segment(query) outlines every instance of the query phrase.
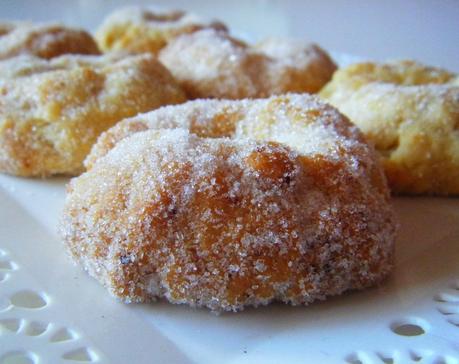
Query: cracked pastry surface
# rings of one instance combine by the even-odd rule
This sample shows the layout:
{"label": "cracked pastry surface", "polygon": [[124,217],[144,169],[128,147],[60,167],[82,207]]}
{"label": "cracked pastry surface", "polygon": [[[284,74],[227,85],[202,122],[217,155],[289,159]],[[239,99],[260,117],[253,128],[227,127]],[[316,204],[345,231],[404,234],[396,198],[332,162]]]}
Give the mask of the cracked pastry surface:
{"label": "cracked pastry surface", "polygon": [[57,174],[75,175],[82,172],[84,159],[100,133],[112,126],[121,119],[168,104],[179,103],[185,101],[185,96],[168,71],[150,55],[126,56],[117,55],[107,56],[85,56],[68,55],[46,60],[30,56],[22,56],[0,61],[0,171],[21,176],[47,176]]}
{"label": "cracked pastry surface", "polygon": [[299,40],[270,38],[252,46],[231,37],[228,33],[212,29],[205,29],[189,34],[185,34],[174,39],[159,53],[159,60],[168,68],[184,89],[191,99],[202,98],[221,98],[234,99],[267,97],[272,95],[290,92],[303,92],[314,93],[319,91],[331,78],[336,66],[326,52],[316,45]]}
{"label": "cracked pastry surface", "polygon": [[105,286],[111,294],[127,302],[143,302],[163,297],[172,302],[206,307],[218,311],[235,311],[276,301],[302,305],[351,289],[361,289],[378,283],[392,271],[395,224],[384,174],[372,147],[365,142],[360,132],[335,109],[312,96],[291,94],[267,99],[234,101],[198,100],[175,106],[168,106],[121,122],[100,137],[87,160],[88,171],[70,182],[60,229],[64,242],[74,259]]}
{"label": "cracked pastry surface", "polygon": [[148,52],[157,55],[160,50],[169,42],[176,37],[182,34],[191,33],[204,28],[213,28],[222,30],[226,29],[225,25],[219,22],[205,22],[194,14],[178,10],[163,10],[134,6],[126,7],[120,8],[108,15],[96,33],[96,39],[100,47],[104,51],[126,51],[132,53],[141,53]]}
{"label": "cracked pastry surface", "polygon": [[331,82],[323,88],[320,94],[350,118],[374,144],[382,159],[390,186],[395,193],[414,194],[459,195],[459,79],[457,75],[442,69],[427,66],[411,61],[399,61],[385,64],[365,63],[351,65],[336,72]]}
{"label": "cracked pastry surface", "polygon": [[94,55],[101,54],[95,41],[89,33],[81,29],[68,27],[58,24],[36,24],[28,22],[0,22],[0,60],[26,54],[48,59],[65,54],[89,54]]}

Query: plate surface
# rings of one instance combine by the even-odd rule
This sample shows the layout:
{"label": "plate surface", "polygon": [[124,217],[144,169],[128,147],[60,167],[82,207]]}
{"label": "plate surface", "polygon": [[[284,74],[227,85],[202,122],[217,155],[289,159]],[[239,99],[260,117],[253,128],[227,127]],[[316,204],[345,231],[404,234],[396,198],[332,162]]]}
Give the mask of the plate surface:
{"label": "plate surface", "polygon": [[[232,314],[214,315],[205,310],[196,310],[163,302],[149,305],[124,305],[111,298],[99,284],[70,262],[56,233],[56,227],[65,194],[66,179],[30,180],[0,175],[0,363],[50,363],[71,362],[108,363],[220,363],[225,364],[248,363],[408,363],[413,362],[459,364],[459,199],[433,198],[395,198],[394,203],[402,225],[397,245],[395,274],[383,285],[366,291],[351,293],[305,307],[274,305]],[[89,14],[86,26],[93,26],[92,1],[78,1],[80,13],[72,14],[56,1],[51,14],[62,14],[62,20],[77,24],[84,14]],[[34,7],[24,1],[20,7],[28,15]],[[272,30],[281,36],[284,31],[281,22]],[[338,61],[347,62],[354,58],[337,54]],[[5,9],[13,13],[13,3],[7,0]],[[37,13],[38,18],[46,18],[46,13]]]}
{"label": "plate surface", "polygon": [[55,229],[65,192],[66,179],[30,180],[0,175],[0,356],[25,355],[34,363],[56,363],[66,359],[106,363],[150,363],[154,358],[157,362],[180,363],[194,362],[203,363],[293,363],[302,358],[328,363],[383,363],[391,359],[398,364],[421,358],[423,363],[459,363],[459,200],[435,198],[396,198],[394,202],[402,226],[397,244],[396,271],[383,286],[365,291],[351,293],[305,307],[274,305],[232,314],[214,315],[205,310],[196,310],[163,302],[147,305],[124,305],[112,299],[98,283],[72,264],[64,252]]}

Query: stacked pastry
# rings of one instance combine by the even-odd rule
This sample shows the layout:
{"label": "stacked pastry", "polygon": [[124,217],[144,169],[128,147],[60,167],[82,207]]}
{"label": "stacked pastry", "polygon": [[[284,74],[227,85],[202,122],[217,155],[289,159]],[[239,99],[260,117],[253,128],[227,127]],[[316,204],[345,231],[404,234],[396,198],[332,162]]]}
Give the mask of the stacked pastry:
{"label": "stacked pastry", "polygon": [[159,13],[135,7],[117,10],[107,18],[98,31],[96,38],[103,51],[122,50],[132,53],[149,52],[158,56],[159,60],[171,71],[190,98],[224,98],[235,99],[264,97],[289,92],[305,92],[314,93],[319,91],[325,83],[329,81],[336,67],[326,52],[316,45],[305,41],[269,38],[253,46],[231,36],[226,26],[219,22],[201,22],[197,16],[179,11]]}
{"label": "stacked pastry", "polygon": [[178,11],[156,12],[135,7],[122,9],[109,16],[97,33],[97,41],[102,50],[109,52],[109,56],[101,56],[97,44],[88,32],[59,25],[35,24],[21,22],[0,24],[0,72],[2,79],[0,86],[2,90],[0,116],[0,171],[23,176],[46,176],[56,174],[76,175],[83,171],[82,163],[99,134],[124,118],[165,105],[184,102],[188,98],[206,98],[213,97],[230,98],[261,97],[288,92],[317,92],[330,78],[336,66],[324,51],[315,45],[299,42],[285,42],[270,40],[256,46],[250,46],[229,36],[227,29],[221,22],[202,22],[197,16]]}

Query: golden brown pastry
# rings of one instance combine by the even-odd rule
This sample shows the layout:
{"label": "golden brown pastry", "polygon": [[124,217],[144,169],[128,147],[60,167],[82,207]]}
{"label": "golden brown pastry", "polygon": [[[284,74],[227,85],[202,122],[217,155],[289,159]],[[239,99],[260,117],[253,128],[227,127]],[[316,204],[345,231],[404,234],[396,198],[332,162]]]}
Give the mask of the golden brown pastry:
{"label": "golden brown pastry", "polygon": [[321,92],[321,96],[328,100],[351,119],[375,145],[382,157],[389,183],[394,193],[416,194],[459,195],[459,85],[457,75],[441,69],[430,67],[411,61],[399,61],[385,64],[369,63],[355,64],[337,71],[332,80]]}
{"label": "golden brown pastry", "polygon": [[168,71],[150,55],[126,56],[63,56],[49,60],[45,60],[30,56],[17,57],[0,62],[0,171],[21,176],[47,176],[57,174],[75,175],[83,171],[83,161],[99,134],[123,118],[153,109],[166,104],[185,102],[185,96]]}
{"label": "golden brown pastry", "polygon": [[138,53],[149,52],[156,55],[166,44],[176,37],[182,34],[191,33],[204,28],[213,28],[223,30],[227,29],[221,22],[214,22],[206,23],[194,14],[176,10],[167,11],[135,6],[130,6],[117,9],[107,17],[97,32],[96,37],[98,44],[103,51],[117,51],[121,50],[133,53]]}
{"label": "golden brown pastry", "polygon": [[228,35],[228,33],[212,29],[207,29],[178,37],[169,43],[159,54],[159,59],[171,72],[185,90],[190,98],[223,98],[234,99],[266,97],[276,94],[281,94],[289,92],[303,92],[314,93],[319,91],[331,78],[336,66],[325,51],[313,44],[296,40],[270,38],[254,46],[249,45]]}
{"label": "golden brown pastry", "polygon": [[61,224],[63,239],[73,258],[113,294],[126,302],[142,302],[164,297],[171,302],[208,307],[214,310],[239,310],[246,306],[256,306],[278,301],[293,304],[304,304],[352,289],[361,289],[378,283],[391,272],[393,264],[394,219],[385,178],[374,151],[364,140],[360,132],[335,109],[308,95],[291,94],[267,99],[234,101],[198,100],[175,106],[168,106],[121,122],[100,137],[88,161],[89,170],[70,182]]}
{"label": "golden brown pastry", "polygon": [[96,43],[88,32],[81,29],[72,28],[57,24],[35,24],[27,22],[0,22],[0,59],[4,59],[26,54],[48,59],[65,54],[89,54],[96,55],[100,53]]}

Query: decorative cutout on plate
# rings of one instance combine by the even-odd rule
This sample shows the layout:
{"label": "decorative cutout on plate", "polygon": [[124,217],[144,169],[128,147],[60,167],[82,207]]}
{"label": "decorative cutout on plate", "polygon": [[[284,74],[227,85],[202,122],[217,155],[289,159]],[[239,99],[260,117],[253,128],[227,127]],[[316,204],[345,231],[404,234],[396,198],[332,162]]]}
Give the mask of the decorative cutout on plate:
{"label": "decorative cutout on plate", "polygon": [[[0,336],[5,335],[22,335],[30,337],[36,337],[41,340],[47,341],[50,345],[59,345],[71,342],[77,342],[79,338],[78,334],[74,331],[65,327],[58,327],[52,323],[36,321],[30,321],[26,319],[0,319]],[[98,361],[98,356],[91,348],[81,346],[74,349],[70,348],[61,350],[60,358],[67,361],[83,362],[92,363]],[[38,354],[25,351],[14,350],[6,353],[1,357],[0,364],[9,363],[15,364],[20,363],[35,363],[39,358]],[[0,355],[2,354],[0,348]]]}
{"label": "decorative cutout on plate", "polygon": [[[0,290],[0,343],[0,364],[35,364],[45,362],[60,362],[67,361],[85,363],[91,363],[100,362],[100,358],[94,350],[84,345],[78,334],[72,329],[34,318],[39,314],[47,312],[53,305],[49,305],[51,301],[47,293],[33,289],[24,289],[14,290],[17,278],[20,283],[23,271],[18,272],[19,276],[11,273],[19,270],[19,266],[15,261],[11,260],[8,253],[0,248],[0,283],[5,283],[7,288],[3,291]],[[33,344],[36,340],[40,340],[39,345]],[[15,282],[9,282],[10,278],[14,278]],[[34,347],[34,351],[26,350]],[[14,336],[21,336],[20,340]],[[35,350],[38,346],[39,350]]]}
{"label": "decorative cutout on plate", "polygon": [[8,331],[12,333],[18,333],[20,330],[23,324],[23,320],[19,319],[3,319],[5,320],[0,320],[0,334],[3,332]]}
{"label": "decorative cutout on plate", "polygon": [[414,336],[419,336],[425,334],[428,330],[430,326],[427,321],[420,318],[412,317],[396,321],[389,326],[392,332],[398,335],[403,336],[409,337]]}
{"label": "decorative cutout on plate", "polygon": [[[17,270],[18,269],[18,265],[13,261],[9,259],[8,258],[8,253],[0,248],[0,283],[1,283],[7,280],[10,276],[12,272]],[[0,309],[1,311],[1,306]]]}
{"label": "decorative cutout on plate", "polygon": [[73,331],[67,328],[63,328],[59,330],[50,338],[50,342],[56,343],[69,341],[77,339],[77,334]]}
{"label": "decorative cutout on plate", "polygon": [[0,271],[0,283],[1,283],[7,279],[9,278],[9,273],[7,273]]}
{"label": "decorative cutout on plate", "polygon": [[97,360],[97,356],[93,351],[88,348],[84,347],[67,352],[61,357],[65,360],[68,360],[80,362],[94,362]]}
{"label": "decorative cutout on plate", "polygon": [[54,324],[45,322],[35,321],[31,321],[24,319],[8,318],[10,319],[0,319],[0,335],[5,334],[15,334],[29,336],[39,336],[46,335],[50,337],[47,340],[51,343],[59,343],[78,339],[78,335],[72,330],[65,327],[57,328]]}
{"label": "decorative cutout on plate", "polygon": [[38,293],[32,290],[21,290],[11,295],[9,298],[4,296],[0,298],[0,312],[9,310],[15,307],[22,309],[32,309],[30,310],[40,309],[46,307],[48,304],[49,299],[48,299],[46,294],[42,293]]}
{"label": "decorative cutout on plate", "polygon": [[[435,364],[459,364],[459,358],[450,356],[442,352],[437,352],[433,350],[414,350],[402,350],[380,351],[371,352],[363,351],[355,352],[345,357],[345,362],[349,364],[404,364],[412,363]],[[426,320],[419,317],[407,317],[394,321],[389,327],[393,334],[397,335],[407,341],[405,343],[412,342],[412,340],[427,333],[431,330],[431,324]]]}
{"label": "decorative cutout on plate", "polygon": [[35,321],[29,322],[30,321],[25,321],[24,328],[21,330],[24,335],[31,336],[38,336],[43,334],[49,329],[50,325],[47,323]]}
{"label": "decorative cutout on plate", "polygon": [[47,306],[49,300],[44,293],[38,293],[32,290],[23,290],[15,293],[10,297],[10,301],[12,305],[19,308],[34,309],[38,309]]}
{"label": "decorative cutout on plate", "polygon": [[38,358],[36,354],[32,352],[24,351],[13,351],[11,352],[5,353],[4,355],[0,357],[0,364],[34,364],[38,363]]}
{"label": "decorative cutout on plate", "polygon": [[459,280],[451,284],[449,288],[444,290],[436,296],[434,298],[437,304],[437,308],[440,313],[445,316],[446,320],[453,325],[459,327]]}
{"label": "decorative cutout on plate", "polygon": [[390,353],[386,353],[376,352],[377,353],[359,351],[350,355],[345,358],[345,363],[350,364],[414,364],[418,363],[427,364],[457,364],[458,360],[447,355],[438,354],[430,350],[411,351],[401,351],[395,350]]}

